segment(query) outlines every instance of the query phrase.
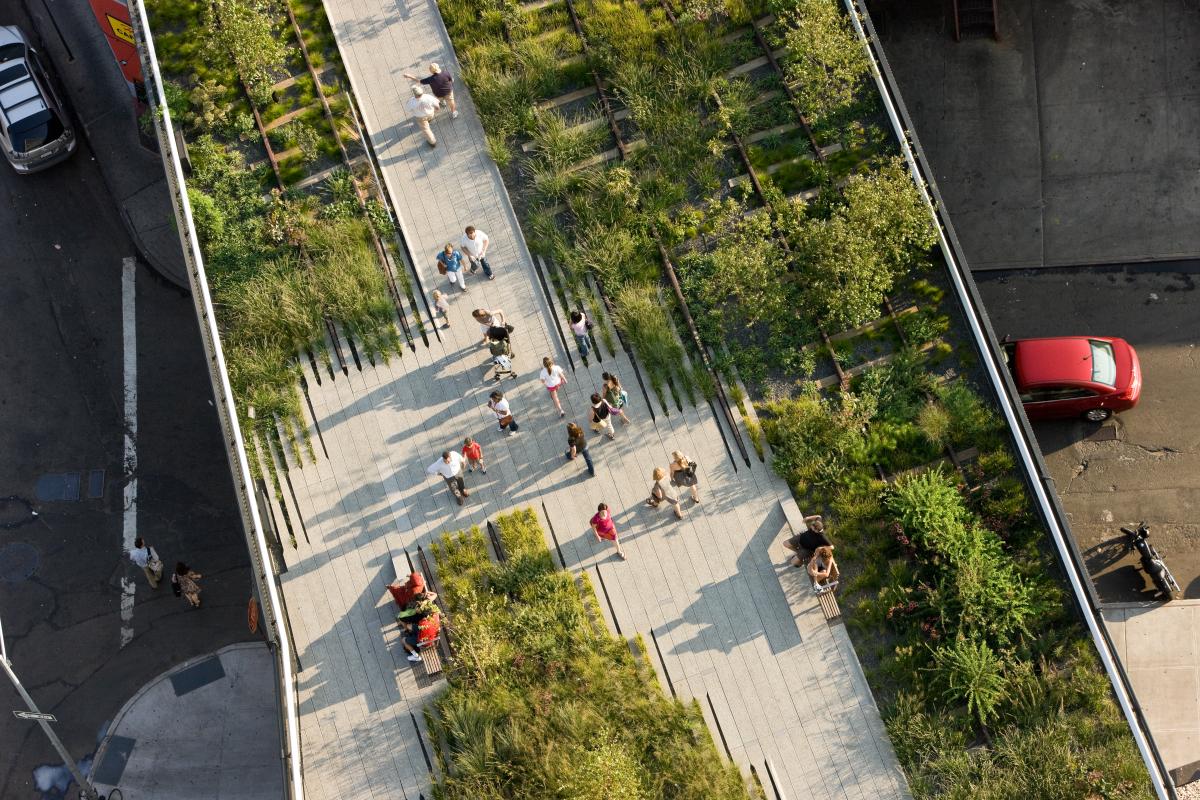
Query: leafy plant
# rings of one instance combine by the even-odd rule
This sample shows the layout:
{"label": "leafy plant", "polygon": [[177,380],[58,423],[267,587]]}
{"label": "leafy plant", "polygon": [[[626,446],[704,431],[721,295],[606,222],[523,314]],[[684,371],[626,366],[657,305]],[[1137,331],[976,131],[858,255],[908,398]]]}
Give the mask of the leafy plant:
{"label": "leafy plant", "polygon": [[944,688],[944,696],[952,702],[963,702],[980,725],[985,726],[998,715],[1000,705],[1005,696],[1006,685],[1004,660],[982,640],[959,635],[952,643],[934,649],[935,675]]}
{"label": "leafy plant", "polygon": [[834,114],[852,104],[868,73],[868,58],[835,0],[789,0],[777,4],[784,16],[785,34],[788,56],[785,63],[789,80],[797,85],[797,96],[801,111],[814,121]]}
{"label": "leafy plant", "polygon": [[860,459],[863,428],[874,413],[873,404],[859,396],[844,392],[835,399],[822,398],[813,387],[805,390],[797,397],[769,402],[764,405],[763,429],[773,453],[773,467],[801,495],[813,484],[829,487],[837,485]]}
{"label": "leafy plant", "polygon": [[273,4],[268,0],[208,0],[205,15],[205,42],[214,61],[231,61],[246,84],[252,101],[261,106],[266,105],[270,100],[271,87],[278,77],[286,73],[286,63],[292,54],[292,49],[286,45],[277,27]]}

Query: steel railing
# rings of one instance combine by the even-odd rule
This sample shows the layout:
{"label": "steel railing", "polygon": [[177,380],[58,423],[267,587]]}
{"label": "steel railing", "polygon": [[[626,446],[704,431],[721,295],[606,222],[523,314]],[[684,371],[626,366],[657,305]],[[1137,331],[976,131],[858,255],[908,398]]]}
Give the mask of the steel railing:
{"label": "steel railing", "polygon": [[304,800],[294,654],[278,580],[254,496],[254,484],[237,416],[208,284],[171,119],[146,10],[142,0],[132,0],[131,16],[160,150],[176,214],[180,239],[215,396],[218,414],[233,478],[261,611],[260,617],[276,663],[281,734],[281,758],[286,798],[290,800]]}

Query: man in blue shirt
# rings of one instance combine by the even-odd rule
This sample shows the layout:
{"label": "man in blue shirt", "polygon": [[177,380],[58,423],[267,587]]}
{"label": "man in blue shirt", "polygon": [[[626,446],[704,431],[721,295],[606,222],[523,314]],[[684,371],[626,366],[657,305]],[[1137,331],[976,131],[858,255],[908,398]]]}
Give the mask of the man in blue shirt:
{"label": "man in blue shirt", "polygon": [[463,292],[468,291],[465,282],[465,272],[463,268],[463,256],[451,243],[447,243],[444,248],[436,257],[439,273],[446,275],[450,283],[459,285]]}
{"label": "man in blue shirt", "polygon": [[403,73],[404,77],[414,80],[419,80],[423,84],[429,87],[434,97],[451,109],[451,117],[456,119],[458,115],[453,89],[453,77],[448,73],[443,71],[437,62],[429,64],[429,76],[419,79],[414,75],[407,73]]}

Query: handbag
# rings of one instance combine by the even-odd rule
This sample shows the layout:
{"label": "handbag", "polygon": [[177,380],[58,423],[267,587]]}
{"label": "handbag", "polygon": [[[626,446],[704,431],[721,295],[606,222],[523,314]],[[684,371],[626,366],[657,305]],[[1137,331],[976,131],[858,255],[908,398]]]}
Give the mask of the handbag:
{"label": "handbag", "polygon": [[156,575],[161,576],[163,569],[163,563],[154,549],[150,547],[150,555],[147,564],[147,568]]}
{"label": "handbag", "polygon": [[502,428],[507,428],[513,421],[513,414],[508,414],[499,418],[499,426]]}
{"label": "handbag", "polygon": [[439,274],[444,276],[449,272],[446,265],[440,258],[437,262],[437,266]]}

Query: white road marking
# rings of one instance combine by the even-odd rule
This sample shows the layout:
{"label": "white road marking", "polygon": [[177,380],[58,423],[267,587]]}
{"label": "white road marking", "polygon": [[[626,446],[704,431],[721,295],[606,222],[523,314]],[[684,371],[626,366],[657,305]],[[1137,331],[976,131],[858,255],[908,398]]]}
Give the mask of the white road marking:
{"label": "white road marking", "polygon": [[[132,256],[123,259],[122,288],[124,403],[124,443],[123,474],[125,478],[123,512],[123,553],[132,549],[137,536],[137,461],[136,448],[137,426],[137,388],[135,286],[136,261]],[[132,622],[135,599],[136,585],[133,580],[122,578],[122,586],[120,648],[126,646],[134,637]]]}

